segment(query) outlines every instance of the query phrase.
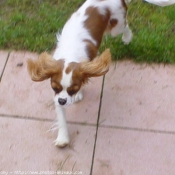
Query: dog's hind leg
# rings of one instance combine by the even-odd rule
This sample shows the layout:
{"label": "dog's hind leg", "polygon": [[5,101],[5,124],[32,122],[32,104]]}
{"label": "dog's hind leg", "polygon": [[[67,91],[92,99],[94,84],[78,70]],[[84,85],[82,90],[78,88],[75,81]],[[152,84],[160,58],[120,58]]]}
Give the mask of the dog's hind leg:
{"label": "dog's hind leg", "polygon": [[111,19],[109,22],[109,24],[107,32],[110,32],[111,36],[114,37],[119,36],[117,35],[123,34],[122,39],[122,40],[124,43],[125,44],[129,44],[132,39],[132,35],[133,37],[132,33],[131,29],[130,29],[126,19],[123,17],[119,17],[121,18]]}
{"label": "dog's hind leg", "polygon": [[122,40],[124,44],[129,44],[131,42],[133,35],[131,29],[129,27],[128,23],[127,23],[124,29],[122,37]]}

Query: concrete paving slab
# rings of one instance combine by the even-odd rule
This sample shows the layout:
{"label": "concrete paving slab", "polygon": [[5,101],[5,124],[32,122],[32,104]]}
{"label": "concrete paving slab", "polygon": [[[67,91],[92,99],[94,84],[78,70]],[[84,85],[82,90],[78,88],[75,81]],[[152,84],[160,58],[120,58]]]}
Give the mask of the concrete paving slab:
{"label": "concrete paving slab", "polygon": [[[175,120],[174,116],[175,112],[174,104],[175,98],[175,65],[158,65],[136,64],[130,61],[118,61],[115,70],[113,64],[105,78],[104,89],[100,117],[100,124],[95,151],[95,156],[93,170],[93,175],[106,174],[114,175],[118,174],[125,175],[162,175],[166,174],[171,175],[175,175],[175,159],[172,153],[175,142]],[[68,126],[71,140],[70,146],[63,149],[55,147],[53,142],[56,138],[58,132],[47,132],[51,127],[56,116],[54,111],[53,96],[49,80],[38,83],[31,81],[27,73],[26,62],[27,58],[37,58],[38,54],[25,52],[12,52],[7,63],[0,85],[0,136],[1,143],[0,162],[0,172],[4,171],[9,172],[21,171],[21,173],[33,171],[46,171],[54,173],[62,171],[65,173],[79,171],[86,175],[90,173],[96,128],[88,124],[96,124],[99,108],[102,78],[92,78],[84,90],[84,100],[67,108],[67,120],[70,122]],[[52,120],[50,122],[44,119]],[[87,123],[87,125],[82,124]]]}
{"label": "concrete paving slab", "polygon": [[[0,99],[0,114],[15,115],[23,116],[27,117],[38,116],[38,118],[43,118],[42,113],[34,109],[40,109],[38,110],[43,111],[38,107],[42,105],[46,107],[44,108],[49,108],[47,102],[52,99],[52,94],[50,91],[45,93],[41,90],[43,89],[50,89],[46,87],[50,85],[45,82],[40,83],[42,84],[36,83],[34,84],[30,79],[29,75],[28,75],[26,62],[27,58],[33,57],[37,58],[37,54],[22,52],[12,52],[10,55],[1,83],[0,92],[2,95]],[[45,101],[46,98],[48,101]],[[47,109],[46,112],[48,111]]]}
{"label": "concrete paving slab", "polygon": [[175,130],[175,108],[174,104],[175,98],[175,65],[161,65],[151,64],[153,65],[142,64],[142,65],[134,63],[131,61],[119,61],[116,65],[116,70],[112,65],[109,72],[105,78],[103,97],[100,120],[100,125],[116,126],[134,128],[139,128],[153,130],[161,130],[170,132]]}
{"label": "concrete paving slab", "polygon": [[94,163],[93,171],[92,175],[108,175],[106,174],[115,175],[164,175],[166,174],[171,175],[175,175],[175,157],[173,153],[175,141],[175,135],[159,133],[143,132],[137,131],[125,130],[106,128],[99,128],[99,130],[96,149]]}
{"label": "concrete paving slab", "polygon": [[[0,90],[0,94],[2,94],[0,101],[0,114],[17,116],[28,117],[43,119],[50,119],[52,120],[56,118],[56,116],[53,101],[53,92],[50,86],[50,80],[42,82],[33,82],[28,75],[26,61],[29,58],[37,59],[38,55],[34,53],[24,52],[11,52],[8,63],[2,79]],[[97,78],[92,78],[89,82],[85,87],[84,93],[84,97],[83,101],[76,104],[67,108],[67,119],[68,121],[85,123],[89,123],[96,124],[98,114],[98,110],[100,99],[101,90],[102,82],[102,77]]]}
{"label": "concrete paving slab", "polygon": [[0,138],[1,142],[0,161],[0,172],[6,171],[13,174],[17,171],[25,172],[29,172],[29,174],[34,171],[40,172],[45,171],[48,175],[47,171],[54,172],[54,173],[62,171],[63,172],[82,172],[82,174],[89,174],[90,172],[94,142],[95,127],[87,126],[76,125],[70,124],[69,129],[71,141],[70,145],[65,148],[61,148],[55,147],[53,142],[56,138],[56,132],[47,132],[50,128],[53,122],[47,122],[31,120],[10,118],[4,118],[0,116]]}

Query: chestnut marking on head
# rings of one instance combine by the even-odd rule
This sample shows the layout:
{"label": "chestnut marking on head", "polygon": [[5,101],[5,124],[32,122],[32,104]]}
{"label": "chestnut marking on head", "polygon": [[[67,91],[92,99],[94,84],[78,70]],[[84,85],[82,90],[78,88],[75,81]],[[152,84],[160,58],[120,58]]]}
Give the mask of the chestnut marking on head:
{"label": "chestnut marking on head", "polygon": [[28,70],[32,80],[37,81],[42,81],[46,79],[51,78],[51,86],[55,93],[54,102],[55,100],[56,105],[68,105],[74,103],[76,98],[76,95],[84,84],[87,83],[89,78],[103,75],[108,72],[110,61],[111,61],[111,57],[109,49],[106,49],[101,55],[97,57],[93,60],[88,62],[83,62],[77,63],[75,62],[67,63],[63,60],[54,60],[51,55],[50,55],[46,53],[40,55],[38,59],[34,61],[32,60],[28,60]]}

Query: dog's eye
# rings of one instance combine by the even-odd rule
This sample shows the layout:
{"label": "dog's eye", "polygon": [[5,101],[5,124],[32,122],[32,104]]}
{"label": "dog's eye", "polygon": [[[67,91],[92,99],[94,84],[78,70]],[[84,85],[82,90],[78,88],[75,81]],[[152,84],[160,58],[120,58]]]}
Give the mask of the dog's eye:
{"label": "dog's eye", "polygon": [[60,88],[53,88],[53,89],[56,94],[61,92],[62,89]]}
{"label": "dog's eye", "polygon": [[79,89],[80,89],[78,85],[75,85],[67,89],[68,94],[71,96],[77,93]]}
{"label": "dog's eye", "polygon": [[74,90],[70,90],[69,89],[68,94],[72,96],[73,95],[77,92]]}
{"label": "dog's eye", "polygon": [[63,88],[60,84],[53,81],[52,80],[51,85],[52,89],[54,90],[55,94],[57,94],[61,92]]}

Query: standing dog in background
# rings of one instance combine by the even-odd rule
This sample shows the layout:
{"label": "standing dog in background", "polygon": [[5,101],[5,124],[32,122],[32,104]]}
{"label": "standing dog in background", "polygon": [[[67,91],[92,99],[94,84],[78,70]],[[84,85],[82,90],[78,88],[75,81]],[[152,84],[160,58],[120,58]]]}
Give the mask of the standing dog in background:
{"label": "standing dog in background", "polygon": [[58,42],[56,50],[52,56],[47,53],[42,53],[37,60],[28,60],[28,71],[33,81],[42,81],[49,78],[51,79],[51,86],[55,93],[54,101],[55,103],[57,116],[59,124],[59,129],[58,136],[55,142],[56,145],[63,147],[69,143],[69,138],[65,115],[65,108],[63,107],[82,100],[83,96],[80,88],[92,77],[102,76],[108,71],[111,59],[110,51],[108,49],[98,56],[97,55],[100,44],[104,33],[109,33],[114,37],[123,33],[122,39],[125,44],[128,44],[132,38],[132,33],[127,23],[126,14],[127,16],[127,7],[124,0],[88,0],[75,12],[74,12],[64,26],[61,34],[57,35]]}

